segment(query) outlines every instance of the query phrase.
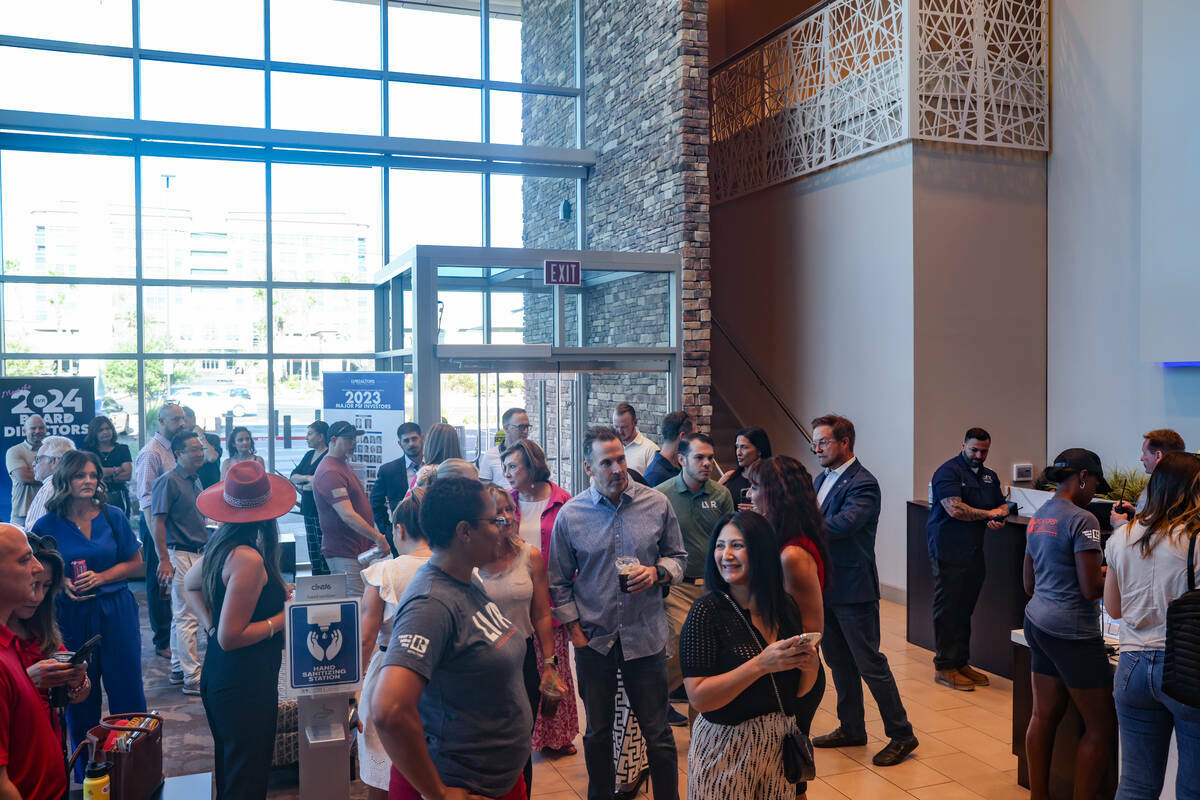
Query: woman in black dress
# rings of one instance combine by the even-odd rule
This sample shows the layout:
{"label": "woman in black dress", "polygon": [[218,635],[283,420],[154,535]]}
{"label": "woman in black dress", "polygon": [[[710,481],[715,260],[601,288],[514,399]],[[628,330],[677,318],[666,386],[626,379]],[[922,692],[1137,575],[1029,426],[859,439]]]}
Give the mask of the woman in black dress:
{"label": "woman in black dress", "polygon": [[288,592],[279,570],[279,537],[276,519],[292,509],[297,495],[293,486],[285,479],[269,474],[254,460],[232,465],[224,481],[202,492],[196,504],[203,515],[224,523],[211,538],[201,561],[189,571],[185,584],[190,603],[208,633],[208,646],[201,679],[201,694],[214,741],[215,778],[218,800],[262,800],[266,795],[273,750],[278,699],[278,680],[283,644],[284,605]]}
{"label": "woman in black dress", "polygon": [[97,416],[88,424],[88,432],[81,449],[95,453],[99,456],[102,467],[102,479],[107,489],[109,502],[119,508],[128,516],[130,511],[129,496],[127,482],[132,478],[132,457],[128,446],[118,442],[114,425],[107,416]]}
{"label": "woman in black dress", "polygon": [[329,575],[330,570],[322,554],[322,539],[312,486],[313,476],[319,464],[328,451],[328,423],[317,419],[307,427],[306,442],[310,448],[305,454],[300,462],[290,474],[289,478],[300,494],[300,508],[305,527],[307,548],[313,575]]}

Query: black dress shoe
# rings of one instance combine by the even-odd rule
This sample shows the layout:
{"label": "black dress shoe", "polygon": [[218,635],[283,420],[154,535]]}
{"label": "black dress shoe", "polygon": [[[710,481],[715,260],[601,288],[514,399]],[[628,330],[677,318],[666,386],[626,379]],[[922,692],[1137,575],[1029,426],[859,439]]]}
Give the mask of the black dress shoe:
{"label": "black dress shoe", "polygon": [[876,766],[893,766],[900,763],[917,748],[919,742],[914,735],[903,739],[894,738],[880,751],[871,759]]}
{"label": "black dress shoe", "polygon": [[867,744],[867,737],[865,733],[860,736],[851,736],[846,734],[840,726],[830,733],[812,738],[812,743],[814,747],[828,748],[833,748],[853,746],[862,746]]}

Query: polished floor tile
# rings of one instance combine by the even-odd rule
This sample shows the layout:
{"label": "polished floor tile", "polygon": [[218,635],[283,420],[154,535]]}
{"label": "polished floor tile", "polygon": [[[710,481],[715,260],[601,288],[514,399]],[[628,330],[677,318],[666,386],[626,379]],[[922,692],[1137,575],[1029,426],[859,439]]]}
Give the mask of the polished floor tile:
{"label": "polished floor tile", "polygon": [[[961,693],[933,683],[932,652],[909,644],[904,640],[906,622],[902,605],[881,601],[882,649],[889,660],[920,744],[914,755],[897,767],[881,768],[869,763],[872,756],[887,742],[877,707],[868,692],[866,699],[868,746],[816,751],[818,778],[809,784],[808,800],[891,800],[896,797],[923,800],[1025,800],[1030,794],[1016,784],[1016,758],[1010,753],[1012,681],[990,675],[992,685]],[[586,773],[581,752],[573,756],[545,758],[536,762],[533,797],[548,800],[573,800],[586,797]],[[836,695],[831,680],[813,723],[813,734],[825,733],[836,727]],[[674,728],[681,770],[680,799],[685,800],[688,729]],[[639,796],[652,797],[649,786],[645,786]]]}

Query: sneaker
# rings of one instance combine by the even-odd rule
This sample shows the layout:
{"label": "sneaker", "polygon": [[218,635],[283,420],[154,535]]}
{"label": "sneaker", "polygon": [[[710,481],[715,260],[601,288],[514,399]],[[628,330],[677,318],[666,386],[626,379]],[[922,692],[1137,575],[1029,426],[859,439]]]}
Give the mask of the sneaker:
{"label": "sneaker", "polygon": [[673,708],[669,708],[668,715],[668,725],[675,727],[683,727],[688,725],[688,717],[685,715],[680,713]]}
{"label": "sneaker", "polygon": [[853,746],[862,746],[867,744],[867,737],[865,733],[860,736],[851,736],[845,733],[840,726],[828,734],[811,738],[814,747],[829,748],[833,748]]}
{"label": "sneaker", "polygon": [[175,670],[170,673],[169,680],[169,685],[182,685],[184,682],[184,676],[181,670]]}
{"label": "sneaker", "polygon": [[200,683],[199,679],[193,680],[195,681],[187,680],[183,681],[182,693],[191,696],[198,696],[201,694],[200,689]]}
{"label": "sneaker", "polygon": [[959,673],[973,682],[977,686],[989,686],[990,682],[988,676],[984,673],[974,669],[968,665],[958,668]]}
{"label": "sneaker", "polygon": [[935,683],[960,691],[974,691],[975,687],[975,683],[968,677],[957,670],[948,669],[946,670],[935,670]]}
{"label": "sneaker", "polygon": [[872,759],[873,764],[877,766],[892,766],[900,764],[906,757],[916,749],[919,743],[915,735],[902,739],[893,739],[880,751]]}

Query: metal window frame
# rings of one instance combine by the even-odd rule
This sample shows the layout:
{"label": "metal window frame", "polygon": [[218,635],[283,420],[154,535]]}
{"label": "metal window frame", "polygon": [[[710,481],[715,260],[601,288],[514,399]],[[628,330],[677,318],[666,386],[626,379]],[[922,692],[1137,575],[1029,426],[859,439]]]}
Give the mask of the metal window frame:
{"label": "metal window frame", "polygon": [[[582,0],[574,1],[574,87],[490,80],[490,17],[488,0],[479,3],[481,79],[392,71],[388,62],[388,1],[379,2],[380,70],[272,60],[270,49],[270,0],[263,0],[263,59],[250,59],[141,48],[140,0],[131,0],[131,43],[129,47],[0,35],[0,46],[131,59],[132,69],[133,119],[0,110],[0,150],[122,156],[131,158],[134,174],[134,278],[4,275],[2,227],[0,231],[0,284],[53,284],[134,286],[136,300],[136,353],[8,353],[0,335],[0,376],[10,360],[132,360],[137,362],[139,416],[146,418],[145,362],[164,360],[263,360],[267,363],[268,463],[274,466],[275,407],[274,360],[385,360],[411,358],[411,352],[284,353],[275,351],[272,302],[274,289],[375,290],[377,283],[273,281],[272,164],[384,167],[381,171],[381,253],[384,265],[391,263],[390,173],[393,168],[481,174],[483,185],[481,220],[484,243],[491,241],[490,175],[501,174],[576,179],[576,239],[583,245],[585,184],[597,156],[583,147],[584,117]],[[222,280],[145,278],[144,273],[142,157],[194,158],[251,161],[265,165],[265,280]],[[148,353],[145,349],[145,289],[156,287],[265,288],[267,323],[265,351]],[[264,128],[145,121],[142,117],[141,62],[163,62],[255,70],[263,75]],[[381,130],[379,136],[271,129],[271,72],[375,80],[380,86]],[[389,87],[393,82],[479,89],[482,115],[479,142],[455,142],[389,136]],[[531,147],[490,143],[490,94],[493,90],[574,98],[576,128],[574,148]],[[380,325],[404,325],[402,304],[382,306],[375,293],[375,341],[382,342]],[[144,445],[148,432],[141,424],[138,439]],[[0,328],[3,323],[3,294],[0,290]]]}

